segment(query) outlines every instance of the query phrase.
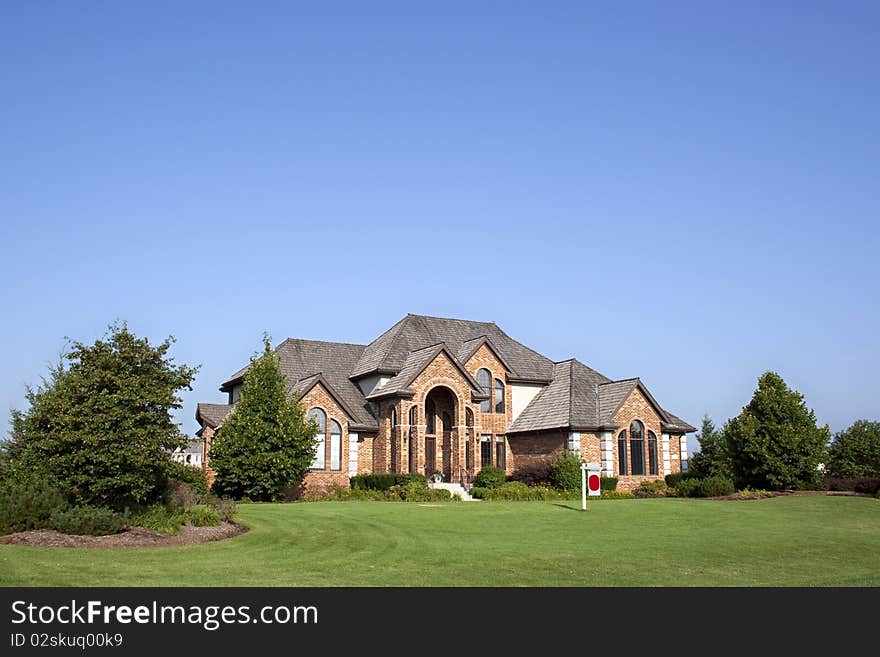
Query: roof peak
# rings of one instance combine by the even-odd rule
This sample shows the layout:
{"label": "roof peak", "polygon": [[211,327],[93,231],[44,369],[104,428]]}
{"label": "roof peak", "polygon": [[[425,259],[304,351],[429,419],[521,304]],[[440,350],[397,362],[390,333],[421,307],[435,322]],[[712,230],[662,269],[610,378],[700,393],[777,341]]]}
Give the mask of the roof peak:
{"label": "roof peak", "polygon": [[481,324],[497,326],[497,324],[493,321],[488,322],[484,321],[452,317],[444,317],[412,313],[407,313],[407,317],[413,317],[451,321],[465,322],[473,324]]}
{"label": "roof peak", "polygon": [[365,347],[367,345],[355,343],[334,341],[318,340],[299,338],[294,338],[288,337],[277,346],[279,347],[286,343],[296,343],[294,342],[303,343],[320,344],[335,345],[339,345],[361,347]]}

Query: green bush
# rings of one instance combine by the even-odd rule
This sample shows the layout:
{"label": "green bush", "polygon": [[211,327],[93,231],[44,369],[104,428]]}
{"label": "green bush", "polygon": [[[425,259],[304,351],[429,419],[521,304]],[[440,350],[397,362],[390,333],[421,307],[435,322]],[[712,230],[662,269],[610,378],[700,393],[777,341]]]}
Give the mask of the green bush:
{"label": "green bush", "polygon": [[170,534],[176,534],[181,526],[185,523],[186,519],[184,512],[180,510],[173,510],[162,504],[156,504],[145,508],[132,515],[129,524],[142,527],[163,533]]}
{"label": "green bush", "polygon": [[414,481],[401,486],[393,486],[387,493],[388,498],[392,498],[396,497],[402,501],[413,502],[438,502],[451,501],[452,497],[450,491],[443,489],[433,489],[420,482]]}
{"label": "green bush", "polygon": [[426,480],[423,475],[414,473],[378,473],[372,474],[357,475],[350,478],[350,485],[352,490],[369,490],[386,491],[395,486],[404,486],[412,482],[419,482],[426,486]]}
{"label": "green bush", "polygon": [[617,487],[618,483],[618,477],[600,477],[600,491],[615,491]]}
{"label": "green bush", "polygon": [[521,482],[511,481],[495,488],[475,487],[471,489],[470,493],[475,499],[514,501],[533,501],[567,499],[565,493],[544,486],[528,486]]}
{"label": "green bush", "polygon": [[497,488],[506,482],[506,475],[504,471],[498,468],[489,466],[482,468],[475,478],[473,483],[475,487],[488,488]]}
{"label": "green bush", "polygon": [[191,488],[189,484],[183,482],[178,480],[169,480],[163,499],[165,503],[173,508],[184,509],[197,505],[203,501],[204,495],[199,494]]}
{"label": "green bush", "polygon": [[[389,501],[386,491],[370,489],[350,489],[339,486],[334,486],[323,495],[315,497],[301,498],[304,501]],[[394,499],[399,500],[399,498]]]}
{"label": "green bush", "polygon": [[173,481],[182,482],[186,484],[197,494],[204,497],[208,492],[208,483],[206,474],[202,469],[181,463],[173,461],[169,471],[169,483]]}
{"label": "green bush", "polygon": [[222,498],[212,494],[205,496],[205,504],[214,509],[221,521],[226,522],[231,522],[236,512],[237,505],[235,501],[229,498]]}
{"label": "green bush", "polygon": [[64,510],[67,506],[66,499],[54,482],[46,478],[31,476],[8,476],[0,485],[0,535],[49,527],[51,518],[54,512]]}
{"label": "green bush", "polygon": [[720,475],[715,475],[703,479],[700,488],[701,497],[714,497],[730,495],[736,491],[734,483],[730,478]]}
{"label": "green bush", "polygon": [[97,536],[115,534],[123,530],[128,524],[127,515],[118,513],[106,508],[89,506],[78,506],[63,510],[58,510],[53,513],[50,520],[50,527],[65,534]]}
{"label": "green bush", "polygon": [[565,451],[557,458],[551,469],[550,480],[553,487],[559,490],[571,491],[580,490],[581,486],[581,461],[579,455],[573,452]]}
{"label": "green bush", "polygon": [[668,488],[677,488],[679,483],[684,479],[688,478],[686,473],[682,472],[677,472],[666,475],[664,480]]}
{"label": "green bush", "polygon": [[664,480],[652,480],[648,481],[643,481],[635,492],[635,496],[639,498],[650,498],[663,497],[667,496],[668,488]]}
{"label": "green bush", "polygon": [[622,491],[618,491],[614,490],[608,491],[602,490],[599,499],[631,499],[635,497],[632,493]]}
{"label": "green bush", "polygon": [[702,480],[694,478],[681,478],[678,482],[675,488],[676,495],[680,497],[697,497],[701,496],[701,488]]}
{"label": "green bush", "polygon": [[184,518],[184,523],[195,527],[210,526],[216,526],[220,524],[221,520],[217,512],[214,508],[207,506],[193,506],[185,510],[183,514]]}

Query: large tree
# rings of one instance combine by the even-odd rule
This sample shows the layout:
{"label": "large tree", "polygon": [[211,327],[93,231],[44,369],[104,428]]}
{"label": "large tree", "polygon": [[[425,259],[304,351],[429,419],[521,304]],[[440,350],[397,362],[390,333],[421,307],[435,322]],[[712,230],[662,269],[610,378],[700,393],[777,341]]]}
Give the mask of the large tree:
{"label": "large tree", "polygon": [[303,407],[296,399],[288,396],[287,382],[280,368],[278,357],[271,349],[269,338],[264,336],[264,352],[258,357],[254,356],[244,377],[240,400],[215,437],[210,451],[210,464],[217,474],[213,486],[218,493],[238,498],[246,496],[255,500],[274,500],[280,497],[284,488],[301,483],[314,457],[316,446],[315,437],[319,429],[313,422],[307,421]]}
{"label": "large tree", "polygon": [[874,422],[866,420],[858,420],[847,429],[836,434],[828,451],[827,472],[830,476],[844,478],[867,477],[880,477],[880,422]]}
{"label": "large tree", "polygon": [[761,376],[752,399],[739,416],[728,421],[723,430],[725,446],[730,458],[732,473],[737,485],[765,489],[811,488],[817,486],[820,475],[819,466],[823,459],[830,434],[828,426],[818,427],[814,412],[807,407],[801,394],[789,388],[781,377],[773,372],[766,372]]}
{"label": "large tree", "polygon": [[719,475],[730,477],[731,473],[730,461],[722,433],[717,430],[711,418],[706,414],[702,421],[702,428],[698,437],[700,446],[700,450],[690,457],[688,464],[690,475],[702,478],[710,476]]}
{"label": "large tree", "polygon": [[169,413],[181,407],[180,390],[189,389],[197,369],[175,364],[168,354],[173,336],[156,346],[130,332],[125,323],[111,325],[106,336],[90,346],[76,341],[38,386],[27,390],[28,411],[12,411],[12,440],[8,447],[11,469],[39,473],[55,479],[63,492],[76,502],[121,507],[151,502],[163,491],[171,464],[171,452],[187,441]]}

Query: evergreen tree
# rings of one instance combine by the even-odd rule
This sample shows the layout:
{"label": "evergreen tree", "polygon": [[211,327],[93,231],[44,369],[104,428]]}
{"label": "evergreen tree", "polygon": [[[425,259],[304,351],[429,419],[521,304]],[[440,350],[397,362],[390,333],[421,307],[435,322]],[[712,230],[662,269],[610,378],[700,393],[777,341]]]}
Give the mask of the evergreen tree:
{"label": "evergreen tree", "polygon": [[284,488],[301,483],[314,457],[318,427],[312,422],[307,421],[302,405],[294,398],[288,399],[286,378],[281,371],[278,357],[271,349],[269,338],[264,336],[264,352],[258,357],[254,356],[244,377],[241,396],[236,407],[215,436],[210,453],[210,464],[217,474],[212,488],[219,494],[239,498],[246,496],[255,500],[274,500],[280,497]]}
{"label": "evergreen tree", "polygon": [[828,426],[817,427],[814,411],[807,407],[801,394],[789,388],[778,374],[766,371],[760,378],[752,399],[739,415],[728,422],[723,429],[725,446],[730,458],[732,471],[737,486],[767,489],[809,488],[817,486],[820,476],[818,466],[823,459],[830,434]]}
{"label": "evergreen tree", "polygon": [[698,437],[701,449],[688,460],[689,474],[695,477],[702,478],[719,475],[731,478],[731,467],[722,433],[717,430],[711,418],[706,414],[703,419],[701,431]]}
{"label": "evergreen tree", "polygon": [[859,420],[845,430],[836,434],[829,449],[827,468],[827,472],[830,476],[845,478],[868,477],[880,477],[880,422],[874,422],[866,420]]}
{"label": "evergreen tree", "polygon": [[35,473],[55,480],[61,490],[75,502],[120,507],[153,501],[164,489],[172,463],[170,453],[187,442],[170,415],[171,410],[182,408],[178,390],[189,388],[197,370],[184,365],[176,366],[167,353],[173,341],[172,336],[156,347],[130,332],[124,323],[111,325],[107,336],[90,346],[76,342],[38,387],[27,389],[28,411],[12,411],[12,439],[8,446],[10,470]]}

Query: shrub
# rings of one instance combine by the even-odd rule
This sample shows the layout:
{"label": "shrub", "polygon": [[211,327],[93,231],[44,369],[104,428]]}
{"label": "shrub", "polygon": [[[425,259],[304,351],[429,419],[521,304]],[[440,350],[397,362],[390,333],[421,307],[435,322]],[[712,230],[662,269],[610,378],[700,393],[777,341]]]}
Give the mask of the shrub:
{"label": "shrub", "polygon": [[306,501],[388,501],[387,491],[355,488],[351,489],[344,488],[340,486],[334,486],[326,492],[323,496],[308,498],[301,498]]}
{"label": "shrub", "polygon": [[229,498],[222,498],[210,493],[205,499],[205,503],[209,506],[214,509],[221,521],[226,522],[231,522],[236,512],[237,506],[235,501]]}
{"label": "shrub", "polygon": [[130,524],[141,527],[168,534],[176,534],[181,526],[185,523],[186,519],[183,511],[177,510],[173,510],[162,504],[156,504],[145,508],[132,515],[130,520]]}
{"label": "shrub", "polygon": [[621,491],[611,490],[607,491],[605,490],[601,490],[599,499],[631,499],[635,497],[632,493]]}
{"label": "shrub", "polygon": [[124,323],[112,325],[107,336],[91,345],[75,342],[38,388],[28,390],[26,397],[30,408],[25,412],[13,411],[11,424],[14,437],[10,450],[12,464],[52,475],[63,492],[79,503],[118,508],[155,502],[163,493],[171,464],[170,453],[186,440],[170,415],[182,402],[177,392],[190,387],[198,369],[175,364],[169,354],[173,338],[156,345],[131,333]]}
{"label": "shrub", "polygon": [[666,484],[669,488],[678,488],[679,482],[686,478],[688,478],[686,473],[682,472],[677,472],[666,475],[664,480]]}
{"label": "shrub", "polygon": [[427,484],[425,477],[421,474],[385,473],[371,474],[357,475],[350,478],[350,485],[352,490],[369,490],[386,491],[395,486],[404,486],[412,482],[418,482],[426,486]]}
{"label": "shrub", "polygon": [[666,497],[668,488],[664,480],[654,480],[652,481],[643,481],[635,492],[635,496],[639,498],[649,498]]}
{"label": "shrub", "polygon": [[118,513],[106,508],[90,506],[78,506],[63,510],[58,510],[53,513],[50,520],[51,528],[66,534],[99,536],[104,535],[115,534],[123,530],[128,525],[128,519],[126,515]]}
{"label": "shrub", "polygon": [[517,468],[510,477],[510,480],[523,483],[529,486],[549,486],[552,464],[550,461],[542,460],[525,464]]}
{"label": "shrub", "polygon": [[504,471],[498,468],[489,466],[482,468],[475,478],[473,483],[475,487],[486,488],[496,488],[506,482],[506,475]]}
{"label": "shrub", "polygon": [[600,491],[615,491],[617,487],[618,483],[618,477],[600,477]]}
{"label": "shrub", "polygon": [[64,497],[55,483],[48,479],[30,476],[9,477],[0,484],[0,534],[5,534],[49,527],[52,514],[65,509],[67,505]]}
{"label": "shrub", "polygon": [[186,484],[197,494],[204,497],[208,492],[208,483],[206,474],[202,469],[177,462],[173,462],[169,474],[169,484],[172,481],[182,482]]}
{"label": "shrub", "polygon": [[396,497],[402,501],[413,502],[423,502],[450,501],[452,498],[450,491],[443,489],[433,489],[422,483],[415,480],[404,485],[394,486],[387,491],[387,496],[390,500]]}
{"label": "shrub", "polygon": [[569,491],[580,490],[581,486],[581,461],[579,455],[573,452],[566,451],[561,454],[553,465],[551,471],[551,483],[554,488],[561,490]]}
{"label": "shrub", "polygon": [[170,480],[167,485],[164,497],[165,502],[173,508],[184,509],[194,506],[202,502],[204,496],[197,493],[188,484],[178,480]]}
{"label": "shrub", "polygon": [[837,491],[849,491],[866,494],[873,495],[880,489],[880,478],[867,477],[845,478],[840,478],[830,477],[823,480],[822,487],[824,490]]}
{"label": "shrub", "polygon": [[695,478],[682,478],[677,484],[675,488],[676,495],[680,497],[699,497],[701,488],[702,480]]}
{"label": "shrub", "polygon": [[561,493],[550,488],[541,486],[529,486],[519,481],[511,481],[494,488],[476,487],[471,489],[470,494],[477,499],[490,500],[523,501],[559,499],[563,497]]}
{"label": "shrub", "polygon": [[215,526],[219,525],[221,521],[217,512],[214,508],[207,506],[193,506],[186,509],[183,514],[185,523],[195,527],[210,526]]}
{"label": "shrub", "polygon": [[730,478],[720,475],[714,475],[701,480],[700,489],[701,497],[716,497],[730,495],[736,491],[734,483]]}

